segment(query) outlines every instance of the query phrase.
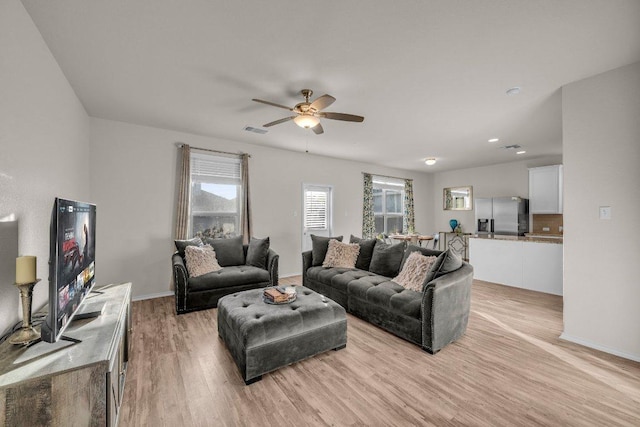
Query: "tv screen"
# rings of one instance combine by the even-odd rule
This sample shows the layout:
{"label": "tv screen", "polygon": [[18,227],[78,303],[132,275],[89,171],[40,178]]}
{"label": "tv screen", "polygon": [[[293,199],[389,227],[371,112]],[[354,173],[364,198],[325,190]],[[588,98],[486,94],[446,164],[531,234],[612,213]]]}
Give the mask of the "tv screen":
{"label": "tv screen", "polygon": [[49,300],[49,312],[46,320],[42,325],[42,339],[47,342],[54,342],[58,340],[83,301],[95,284],[95,242],[96,206],[88,203],[56,198],[52,213],[50,236],[50,251]]}

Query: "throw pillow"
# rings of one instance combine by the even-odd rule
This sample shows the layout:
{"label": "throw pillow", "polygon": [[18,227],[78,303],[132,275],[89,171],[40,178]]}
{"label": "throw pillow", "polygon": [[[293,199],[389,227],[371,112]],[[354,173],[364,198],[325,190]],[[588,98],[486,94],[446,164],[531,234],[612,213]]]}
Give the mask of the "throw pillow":
{"label": "throw pillow", "polygon": [[462,258],[457,254],[449,249],[439,255],[435,262],[431,267],[427,275],[426,282],[428,282],[458,269],[462,266]]}
{"label": "throw pillow", "polygon": [[320,266],[324,261],[327,252],[329,240],[334,239],[340,242],[343,240],[343,236],[333,237],[326,237],[318,236],[311,234],[312,244],[312,266]]}
{"label": "throw pillow", "polygon": [[400,264],[404,255],[405,243],[401,242],[393,245],[382,243],[376,244],[373,253],[369,269],[370,272],[387,277],[395,277],[398,273],[400,269]]}
{"label": "throw pillow", "polygon": [[202,246],[203,244],[202,240],[198,237],[197,237],[190,240],[175,240],[175,245],[178,252],[183,259],[185,256],[185,249],[186,247],[191,245],[198,246]]}
{"label": "throw pillow", "polygon": [[400,270],[402,270],[407,259],[412,253],[417,251],[421,253],[422,255],[427,256],[438,256],[442,254],[442,251],[436,250],[431,249],[414,245],[408,245],[405,251],[403,259],[401,263]]}
{"label": "throw pillow", "polygon": [[427,256],[423,255],[418,251],[412,251],[408,257],[398,276],[392,279],[395,282],[407,289],[419,292],[422,292],[424,283],[431,265],[436,261],[437,257],[435,256]]}
{"label": "throw pillow", "polygon": [[321,267],[323,267],[355,268],[356,261],[361,247],[357,243],[349,244],[340,242],[334,239],[333,239],[328,242],[328,248],[326,256]]}
{"label": "throw pillow", "polygon": [[190,277],[197,277],[212,272],[221,270],[221,266],[217,262],[215,250],[209,245],[200,246],[190,245],[185,248],[186,267]]}
{"label": "throw pillow", "polygon": [[267,269],[267,259],[269,250],[270,242],[270,238],[268,237],[261,239],[254,238],[252,237],[249,243],[246,260],[246,264],[254,266],[263,269]]}
{"label": "throw pillow", "polygon": [[205,242],[211,245],[215,251],[218,262],[222,267],[244,265],[245,263],[245,257],[243,245],[242,236],[239,236],[231,238],[214,238],[216,239],[206,238]]}
{"label": "throw pillow", "polygon": [[375,238],[366,240],[350,235],[350,243],[358,243],[360,247],[358,258],[355,265],[355,268],[368,271],[370,266],[373,251],[378,241],[379,240]]}

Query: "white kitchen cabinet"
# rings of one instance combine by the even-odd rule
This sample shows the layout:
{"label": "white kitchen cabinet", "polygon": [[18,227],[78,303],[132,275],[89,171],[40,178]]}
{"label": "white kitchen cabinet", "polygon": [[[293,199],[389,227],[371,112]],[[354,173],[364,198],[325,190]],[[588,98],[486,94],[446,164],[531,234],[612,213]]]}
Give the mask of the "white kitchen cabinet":
{"label": "white kitchen cabinet", "polygon": [[523,240],[516,237],[505,240],[498,238],[473,238],[469,238],[469,262],[474,268],[474,279],[475,279],[557,295],[563,295],[563,262],[562,243],[547,243]]}
{"label": "white kitchen cabinet", "polygon": [[553,166],[538,167],[529,169],[529,200],[530,212],[533,214],[561,214],[563,211],[563,196],[562,191],[563,169],[562,165],[551,165]]}

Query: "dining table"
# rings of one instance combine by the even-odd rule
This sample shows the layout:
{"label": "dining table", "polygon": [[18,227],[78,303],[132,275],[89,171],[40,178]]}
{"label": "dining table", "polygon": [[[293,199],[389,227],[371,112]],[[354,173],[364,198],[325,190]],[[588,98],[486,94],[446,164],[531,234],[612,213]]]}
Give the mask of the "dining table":
{"label": "dining table", "polygon": [[433,240],[434,237],[431,235],[407,234],[393,234],[388,237],[394,240],[406,241],[415,244],[419,244],[421,247],[423,241],[428,241]]}

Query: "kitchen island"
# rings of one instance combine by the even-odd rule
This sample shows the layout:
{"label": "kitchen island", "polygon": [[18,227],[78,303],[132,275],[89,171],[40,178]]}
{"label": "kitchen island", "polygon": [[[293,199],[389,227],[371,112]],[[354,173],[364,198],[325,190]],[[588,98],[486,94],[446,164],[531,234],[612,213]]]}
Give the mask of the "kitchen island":
{"label": "kitchen island", "polygon": [[474,235],[469,237],[469,262],[474,268],[474,278],[480,280],[547,293],[558,295],[563,295],[563,244],[562,237],[521,236],[487,235]]}

